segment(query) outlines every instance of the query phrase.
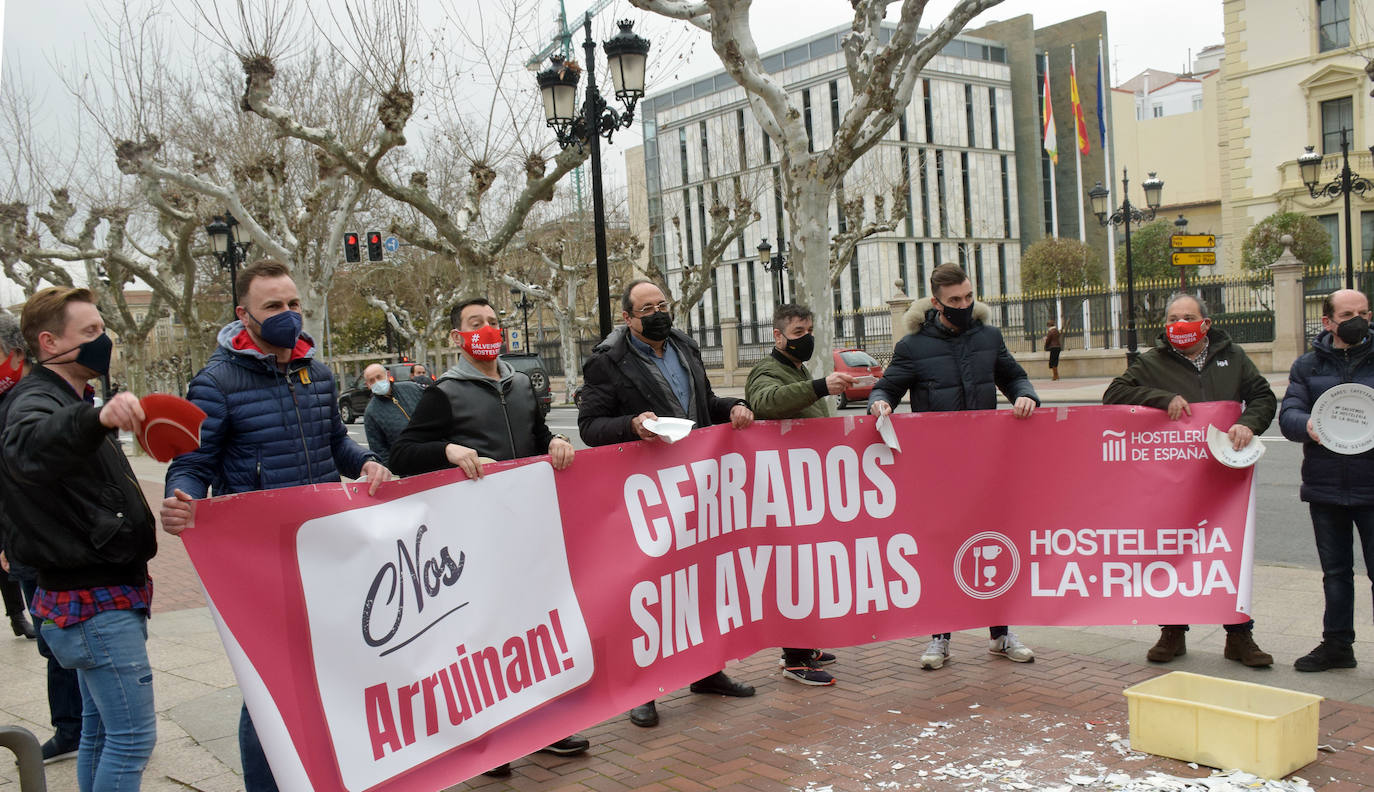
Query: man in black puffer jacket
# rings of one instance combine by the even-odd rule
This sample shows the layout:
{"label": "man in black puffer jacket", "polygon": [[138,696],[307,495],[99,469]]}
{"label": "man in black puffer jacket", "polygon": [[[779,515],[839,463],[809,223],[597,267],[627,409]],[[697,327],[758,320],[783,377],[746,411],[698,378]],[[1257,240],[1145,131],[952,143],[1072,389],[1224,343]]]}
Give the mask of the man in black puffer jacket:
{"label": "man in black puffer jacket", "polygon": [[[503,345],[497,315],[487,299],[478,297],[460,303],[452,309],[450,340],[461,349],[461,360],[441,376],[435,385],[425,389],[409,423],[389,451],[391,469],[400,475],[415,475],[459,466],[470,479],[482,478],[484,461],[504,461],[549,453],[554,470],[564,470],[573,462],[574,448],[568,437],[554,434],[548,429],[529,377],[498,358]],[[542,748],[543,752],[566,756],[586,753],[590,741],[575,734]],[[490,776],[510,776],[510,766],[508,762],[484,773]]]}
{"label": "man in black puffer jacket", "polygon": [[[965,272],[955,264],[943,264],[933,269],[930,280],[932,299],[916,301],[904,316],[911,332],[896,344],[892,361],[870,394],[869,409],[873,416],[889,415],[910,390],[913,412],[927,412],[995,409],[997,389],[1013,402],[1014,416],[1028,419],[1040,402],[1024,370],[1008,352],[999,330],[983,322],[988,312],[975,304],[973,289]],[[1032,662],[1035,654],[1004,626],[990,626],[989,652],[1016,662]],[[942,667],[948,657],[950,633],[935,634],[919,660],[923,669],[932,670]]]}
{"label": "man in black puffer jacket", "polygon": [[1280,428],[1287,439],[1303,443],[1301,500],[1308,502],[1322,571],[1325,602],[1321,645],[1293,663],[1297,671],[1314,672],[1355,666],[1353,551],[1354,534],[1357,530],[1367,572],[1374,581],[1374,449],[1357,454],[1340,454],[1323,446],[1313,426],[1311,415],[1315,403],[1325,392],[1340,384],[1353,382],[1374,388],[1374,336],[1370,332],[1371,307],[1367,296],[1354,290],[1337,290],[1323,302],[1322,333],[1312,342],[1312,349],[1294,361],[1280,412]]}

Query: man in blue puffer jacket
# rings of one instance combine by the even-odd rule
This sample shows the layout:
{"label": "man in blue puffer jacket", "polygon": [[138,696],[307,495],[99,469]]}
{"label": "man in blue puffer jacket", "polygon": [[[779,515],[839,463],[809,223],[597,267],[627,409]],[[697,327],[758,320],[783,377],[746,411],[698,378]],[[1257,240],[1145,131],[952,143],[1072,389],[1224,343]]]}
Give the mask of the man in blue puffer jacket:
{"label": "man in blue puffer jacket", "polygon": [[1331,388],[1344,383],[1357,383],[1374,388],[1374,336],[1370,332],[1370,304],[1366,295],[1347,288],[1334,292],[1323,302],[1322,332],[1312,343],[1312,349],[1294,361],[1280,412],[1280,428],[1287,439],[1303,443],[1301,499],[1308,502],[1319,560],[1322,568],[1325,606],[1321,644],[1293,663],[1297,671],[1313,672],[1355,667],[1353,544],[1357,530],[1368,574],[1374,581],[1374,450],[1347,455],[1325,448],[1313,426],[1311,414],[1316,401]]}
{"label": "man in blue puffer jacket", "polygon": [[[338,413],[332,374],[326,365],[314,359],[313,339],[303,333],[298,292],[287,268],[279,262],[264,259],[241,271],[237,283],[239,319],[220,330],[217,350],[189,385],[188,399],[205,411],[198,450],[176,457],[168,468],[161,517],[164,529],[174,535],[194,525],[193,499],[227,494],[340,481],[341,474],[350,478],[367,477],[370,495],[391,474],[374,455],[350,439]],[[246,707],[241,711],[239,739],[247,792],[275,792],[277,786]]]}

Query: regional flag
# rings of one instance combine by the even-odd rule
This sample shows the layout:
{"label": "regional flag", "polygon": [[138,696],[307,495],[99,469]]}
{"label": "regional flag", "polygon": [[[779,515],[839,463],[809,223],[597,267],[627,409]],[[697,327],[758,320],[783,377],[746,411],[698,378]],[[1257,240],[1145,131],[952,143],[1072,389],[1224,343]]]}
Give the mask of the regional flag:
{"label": "regional flag", "polygon": [[1087,133],[1087,129],[1077,85],[1075,63],[1071,60],[1070,78],[1071,92],[1071,101],[1075,123],[1078,149],[1084,154],[1089,153],[1090,148]]}
{"label": "regional flag", "polygon": [[1106,123],[1105,117],[1106,107],[1103,62],[1101,40],[1099,40],[1099,51],[1097,77],[1097,113],[1100,141],[1101,145],[1105,148]]}
{"label": "regional flag", "polygon": [[1057,164],[1057,138],[1052,106],[1050,89],[1048,56],[1046,56],[1042,99],[1043,119],[1044,117],[1043,144],[1044,150],[1050,157],[1053,163]]}

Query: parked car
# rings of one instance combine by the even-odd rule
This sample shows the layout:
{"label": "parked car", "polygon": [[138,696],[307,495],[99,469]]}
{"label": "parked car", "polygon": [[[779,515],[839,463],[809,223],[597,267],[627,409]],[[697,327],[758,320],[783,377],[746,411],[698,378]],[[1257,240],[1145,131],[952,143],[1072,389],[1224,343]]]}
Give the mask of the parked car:
{"label": "parked car", "polygon": [[[363,374],[358,374],[342,392],[338,401],[341,417],[344,423],[352,424],[364,414],[366,407],[372,396],[371,390],[364,383]],[[409,381],[411,376],[410,371],[414,364],[410,362],[383,364],[391,381]]]}
{"label": "parked car", "polygon": [[550,379],[540,357],[531,353],[522,354],[516,353],[501,354],[500,359],[508,364],[517,371],[525,373],[531,380],[542,414],[546,415],[550,412],[552,403],[551,384]]}
{"label": "parked car", "polygon": [[[854,386],[844,391],[838,397],[838,407],[842,409],[848,406],[850,402],[866,402],[874,385],[883,375],[883,367],[867,352],[857,349],[847,349],[833,351],[834,371],[848,374],[859,380]],[[859,378],[872,378],[871,380]]]}

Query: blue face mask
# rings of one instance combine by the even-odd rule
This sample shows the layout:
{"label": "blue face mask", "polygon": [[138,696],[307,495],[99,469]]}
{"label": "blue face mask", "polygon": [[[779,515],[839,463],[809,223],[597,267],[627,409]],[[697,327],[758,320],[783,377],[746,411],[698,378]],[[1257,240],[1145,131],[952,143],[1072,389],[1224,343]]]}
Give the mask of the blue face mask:
{"label": "blue face mask", "polygon": [[377,396],[384,397],[390,393],[391,387],[390,380],[384,379],[374,383],[370,387],[372,393]]}
{"label": "blue face mask", "polygon": [[260,325],[259,336],[267,343],[275,347],[289,349],[293,348],[301,334],[303,327],[303,318],[301,313],[293,310],[287,310],[269,317],[263,321],[259,321],[244,309],[248,316]]}

